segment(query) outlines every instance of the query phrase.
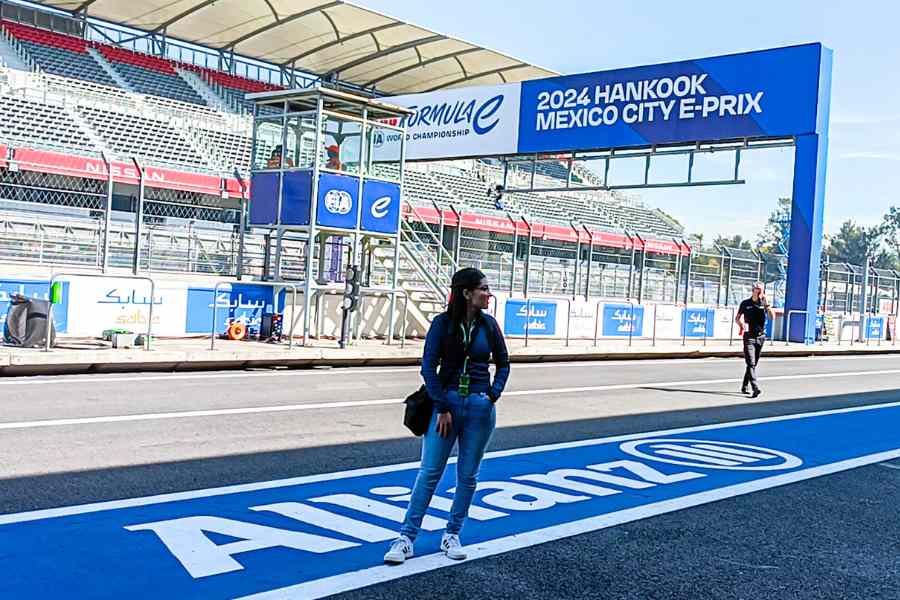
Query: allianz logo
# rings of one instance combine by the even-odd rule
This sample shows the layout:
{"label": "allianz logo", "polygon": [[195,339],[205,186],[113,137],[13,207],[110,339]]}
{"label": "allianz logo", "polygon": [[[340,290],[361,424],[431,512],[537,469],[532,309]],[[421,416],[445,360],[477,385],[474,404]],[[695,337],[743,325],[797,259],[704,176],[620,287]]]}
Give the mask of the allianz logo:
{"label": "allianz logo", "polygon": [[624,453],[637,457],[672,464],[710,469],[719,469],[745,471],[765,471],[791,469],[804,464],[800,458],[785,452],[750,445],[728,442],[673,438],[671,439],[647,439],[623,443],[620,447]]}
{"label": "allianz logo", "polygon": [[[314,497],[250,506],[246,510],[259,515],[258,520],[245,520],[205,514],[128,525],[124,528],[131,532],[152,532],[193,578],[208,577],[245,569],[236,556],[262,549],[285,548],[313,555],[321,555],[395,539],[412,494],[410,488],[402,486],[365,486],[361,492],[359,479],[346,479],[346,489]],[[645,460],[627,459],[518,475],[503,479],[480,481],[477,486],[478,495],[470,510],[469,519],[484,523],[538,513],[572,504],[620,494],[629,490],[642,490],[643,501],[652,501],[652,489],[706,477],[706,473],[689,470],[672,473],[661,472],[645,461],[650,460],[681,464],[685,460],[705,469],[748,467],[757,463],[784,470],[803,463],[800,459],[779,451],[732,443],[703,440],[657,439],[622,443],[619,449]],[[421,527],[428,532],[445,529],[455,489],[451,488],[444,494],[434,496]],[[265,525],[257,521],[271,519],[272,514],[311,528],[318,533]],[[239,541],[216,543],[207,534],[235,538]],[[533,528],[533,521],[529,520],[522,530]],[[229,516],[235,516],[235,507],[228,507]],[[365,478],[372,483],[377,483],[376,475]]]}
{"label": "allianz logo", "polygon": [[496,127],[500,118],[498,114],[504,100],[504,95],[500,94],[481,102],[477,99],[465,100],[458,100],[454,102],[444,102],[408,107],[416,112],[406,118],[406,124],[407,128],[420,127],[433,127],[464,124],[470,125],[477,135],[487,134]]}

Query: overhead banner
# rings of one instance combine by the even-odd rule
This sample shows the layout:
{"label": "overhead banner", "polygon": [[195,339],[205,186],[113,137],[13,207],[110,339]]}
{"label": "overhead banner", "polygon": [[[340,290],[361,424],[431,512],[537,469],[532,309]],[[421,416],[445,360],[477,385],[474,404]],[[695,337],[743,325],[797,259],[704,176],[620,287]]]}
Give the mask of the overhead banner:
{"label": "overhead banner", "polygon": [[518,84],[477,87],[386,98],[385,100],[417,111],[405,119],[408,132],[407,158],[411,160],[440,159],[494,155],[579,151],[701,141],[792,136],[815,132],[822,46],[817,43],[738,54],[528,81]]}

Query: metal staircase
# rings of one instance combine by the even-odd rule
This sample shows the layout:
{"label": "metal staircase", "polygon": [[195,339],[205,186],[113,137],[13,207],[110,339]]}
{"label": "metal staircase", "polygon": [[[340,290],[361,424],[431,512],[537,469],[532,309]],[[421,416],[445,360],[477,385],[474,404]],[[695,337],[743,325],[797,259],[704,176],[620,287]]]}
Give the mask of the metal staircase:
{"label": "metal staircase", "polygon": [[[438,238],[419,216],[415,208],[407,201],[410,218],[401,219],[401,237],[399,275],[398,287],[402,288],[409,296],[409,314],[411,319],[423,332],[427,331],[432,319],[445,310],[447,302],[452,276],[458,268],[457,263]],[[373,258],[382,269],[389,270],[393,267],[393,250],[389,248],[379,249],[373,251]]]}

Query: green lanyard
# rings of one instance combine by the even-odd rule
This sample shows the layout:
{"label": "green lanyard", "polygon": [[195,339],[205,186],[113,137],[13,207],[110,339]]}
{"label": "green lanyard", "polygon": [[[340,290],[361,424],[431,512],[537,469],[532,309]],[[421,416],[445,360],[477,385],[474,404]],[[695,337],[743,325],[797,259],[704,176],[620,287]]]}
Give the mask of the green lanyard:
{"label": "green lanyard", "polygon": [[470,378],[468,373],[469,355],[468,350],[473,329],[474,329],[474,322],[469,324],[468,331],[461,322],[460,325],[463,335],[465,354],[462,370],[460,374],[459,381],[458,392],[461,398],[463,398],[469,395],[469,390]]}

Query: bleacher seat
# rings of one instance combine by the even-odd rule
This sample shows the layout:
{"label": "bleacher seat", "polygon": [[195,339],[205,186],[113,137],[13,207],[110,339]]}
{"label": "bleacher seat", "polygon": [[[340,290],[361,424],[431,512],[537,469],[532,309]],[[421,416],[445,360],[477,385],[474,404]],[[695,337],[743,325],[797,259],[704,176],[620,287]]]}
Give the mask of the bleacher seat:
{"label": "bleacher seat", "polygon": [[174,127],[164,122],[124,113],[87,107],[78,107],[80,111],[109,147],[122,157],[138,156],[151,164],[159,164],[187,168],[194,171],[211,171],[211,166],[192,147],[190,143],[178,133]]}
{"label": "bleacher seat", "polygon": [[23,48],[45,73],[89,81],[112,87],[117,87],[116,83],[87,51],[87,42],[82,39],[55,33],[10,22],[3,21],[3,27],[18,40]]}
{"label": "bleacher seat", "polygon": [[7,140],[20,142],[37,149],[63,150],[80,154],[95,154],[97,149],[88,136],[77,124],[73,123],[71,116],[61,107],[24,99],[0,95],[0,142]]}
{"label": "bleacher seat", "polygon": [[[253,113],[255,102],[246,100],[245,94],[285,89],[275,85],[240,77],[210,69],[194,68],[204,79],[212,84],[225,98],[228,102],[249,114]],[[270,108],[268,112],[275,112]],[[263,112],[267,112],[264,107]]]}
{"label": "bleacher seat", "polygon": [[94,44],[98,51],[106,58],[129,85],[136,91],[143,94],[160,96],[191,104],[206,105],[206,103],[193,88],[178,75],[171,62],[164,59],[127,50],[103,44]]}
{"label": "bleacher seat", "polygon": [[[44,103],[9,95],[0,97],[0,142],[79,153],[96,153],[98,149],[92,140],[100,140],[119,157],[139,156],[147,164],[212,173],[230,172],[235,168],[246,174],[251,168],[251,122],[246,116],[223,113],[215,102],[210,105],[175,68],[195,73],[240,113],[252,112],[255,104],[246,100],[245,94],[283,89],[279,86],[197,66],[187,65],[105,44],[4,21],[4,27],[48,76],[42,79],[45,90],[71,98],[85,121],[80,126],[55,98]],[[447,163],[437,168],[407,165],[404,187],[405,197],[416,205],[448,207],[505,218],[508,213],[525,215],[538,223],[581,224],[598,229],[628,230],[649,237],[671,238],[684,235],[681,225],[663,212],[629,200],[614,192],[582,191],[543,193],[506,192],[500,204],[486,193],[503,175],[498,160],[484,159],[459,163]],[[547,157],[537,162],[533,179],[537,187],[557,187],[569,177],[568,162]],[[602,178],[576,161],[571,174],[572,183],[588,182],[599,187]],[[105,66],[92,55],[91,46],[102,55],[130,86],[144,96],[136,96],[120,88]],[[261,140],[256,146],[256,164],[265,163],[275,145]],[[391,163],[372,165],[372,174],[388,177],[396,175],[397,166]],[[305,146],[298,164],[310,164],[315,149]],[[89,126],[96,136],[80,127]]]}

